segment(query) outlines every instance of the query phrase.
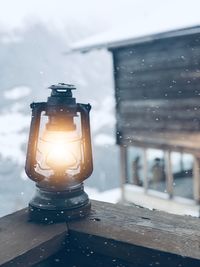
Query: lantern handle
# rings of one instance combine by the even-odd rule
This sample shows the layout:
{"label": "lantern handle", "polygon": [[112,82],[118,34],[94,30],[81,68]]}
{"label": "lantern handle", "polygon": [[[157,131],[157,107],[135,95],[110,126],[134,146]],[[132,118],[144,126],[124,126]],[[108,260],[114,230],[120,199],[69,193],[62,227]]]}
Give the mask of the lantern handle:
{"label": "lantern handle", "polygon": [[89,104],[83,104],[77,103],[77,112],[80,112],[81,118],[82,139],[83,143],[84,159],[84,164],[82,164],[81,173],[81,177],[78,177],[79,181],[81,182],[87,178],[92,174],[93,168],[92,150],[91,139],[90,126],[89,113],[91,109],[91,105]]}
{"label": "lantern handle", "polygon": [[38,139],[39,134],[40,122],[41,113],[46,110],[46,105],[45,101],[40,103],[32,103],[30,106],[32,110],[32,116],[30,128],[29,138],[27,152],[26,162],[25,167],[25,171],[28,177],[35,182],[39,182],[45,179],[45,176],[35,171],[36,163],[36,154]]}

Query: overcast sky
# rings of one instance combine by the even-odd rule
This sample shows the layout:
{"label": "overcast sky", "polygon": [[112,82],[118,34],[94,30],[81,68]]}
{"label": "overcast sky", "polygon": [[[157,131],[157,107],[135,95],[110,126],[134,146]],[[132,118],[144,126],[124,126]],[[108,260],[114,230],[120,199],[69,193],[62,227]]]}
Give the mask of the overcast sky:
{"label": "overcast sky", "polygon": [[61,28],[71,22],[75,21],[90,25],[101,24],[103,29],[120,25],[130,22],[140,28],[140,23],[145,21],[148,25],[152,21],[157,21],[157,23],[161,23],[164,21],[168,21],[175,24],[200,24],[200,17],[199,13],[200,7],[200,0],[0,0],[0,28],[6,30],[25,26],[29,22],[43,21],[48,25],[54,25]]}

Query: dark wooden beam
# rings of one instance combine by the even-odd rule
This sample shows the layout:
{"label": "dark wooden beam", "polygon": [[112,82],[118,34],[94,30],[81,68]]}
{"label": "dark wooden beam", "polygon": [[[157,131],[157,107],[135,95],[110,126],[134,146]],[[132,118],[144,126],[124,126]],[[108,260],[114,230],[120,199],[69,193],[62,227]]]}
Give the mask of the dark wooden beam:
{"label": "dark wooden beam", "polygon": [[[58,266],[60,267],[64,267],[66,263],[70,261],[74,264],[68,266],[71,267],[81,267],[85,266],[98,267],[106,266],[113,267],[119,266],[126,267],[145,267],[149,266],[172,267],[199,267],[200,262],[196,259],[186,258],[179,255],[163,252],[156,250],[130,244],[115,240],[88,234],[72,231],[68,238],[68,249],[63,251],[58,259],[65,264]],[[43,267],[42,265],[37,267]]]}
{"label": "dark wooden beam", "polygon": [[[74,266],[74,263],[78,262],[80,266],[117,266],[135,266],[139,267],[154,266],[158,264],[163,267],[172,266],[199,267],[200,261],[200,219],[187,216],[179,216],[157,211],[152,211],[147,209],[134,206],[128,207],[129,206],[116,205],[103,202],[92,201],[92,210],[90,215],[84,219],[66,223],[46,225],[42,224],[36,224],[28,221],[27,210],[20,211],[0,219],[0,266],[6,267],[15,266],[25,267],[34,266],[66,266],[66,262],[70,262],[69,266]],[[102,265],[103,262],[108,264]]]}
{"label": "dark wooden beam", "polygon": [[[156,251],[174,254],[195,259],[200,259],[200,219],[187,216],[180,216],[158,211],[152,211],[147,209],[134,206],[132,207],[110,204],[102,202],[92,201],[92,211],[90,216],[84,220],[81,221],[71,222],[68,225],[69,236],[73,237],[73,233],[88,235],[90,240],[94,243],[94,237],[103,238],[105,243],[107,239],[108,240],[120,242],[121,247],[118,247],[118,252],[117,255],[114,246],[112,250],[116,257],[123,258],[123,246],[122,244],[152,249]],[[98,248],[99,252],[101,251],[105,253],[106,249],[106,245]],[[124,260],[128,260],[126,256]]]}
{"label": "dark wooden beam", "polygon": [[0,266],[5,267],[14,267],[18,266],[23,267],[28,267],[38,263],[44,260],[52,255],[61,249],[67,233],[67,227],[66,223],[54,224],[51,225],[37,224],[29,222],[28,218],[27,209],[22,210],[17,212],[10,215],[4,217],[0,219]]}
{"label": "dark wooden beam", "polygon": [[143,131],[128,131],[123,133],[123,139],[120,140],[120,145],[141,147],[148,149],[148,148],[152,148],[164,150],[168,150],[175,151],[183,153],[188,153],[196,155],[198,157],[200,157],[200,135],[197,133],[193,133],[189,134],[186,132],[182,132],[181,134],[169,132],[169,131],[164,132],[160,132],[150,131],[148,133]]}

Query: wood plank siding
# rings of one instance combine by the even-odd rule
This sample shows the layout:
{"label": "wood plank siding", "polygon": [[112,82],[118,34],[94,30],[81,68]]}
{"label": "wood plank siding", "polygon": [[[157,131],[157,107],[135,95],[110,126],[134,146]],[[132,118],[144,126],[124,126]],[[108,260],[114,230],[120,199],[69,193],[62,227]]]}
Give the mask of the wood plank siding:
{"label": "wood plank siding", "polygon": [[[160,143],[164,142],[170,145],[170,140],[181,133],[185,139],[192,133],[198,140],[200,128],[200,33],[183,36],[179,35],[168,38],[157,39],[149,42],[131,45],[110,49],[113,54],[117,121],[117,144],[129,144],[131,139],[134,144],[134,138],[144,133],[144,136],[150,134],[154,141],[149,143],[156,146],[155,143],[158,143],[157,134],[165,133],[169,138],[164,140],[161,138]],[[200,143],[194,146],[200,148]],[[190,145],[187,150],[193,150]],[[184,143],[180,146],[184,149]],[[143,137],[143,144],[146,142]]]}

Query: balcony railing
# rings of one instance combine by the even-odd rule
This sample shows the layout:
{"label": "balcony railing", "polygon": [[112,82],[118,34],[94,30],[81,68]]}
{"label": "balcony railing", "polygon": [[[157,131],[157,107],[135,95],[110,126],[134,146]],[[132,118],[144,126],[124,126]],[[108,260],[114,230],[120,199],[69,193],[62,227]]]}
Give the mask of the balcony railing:
{"label": "balcony railing", "polygon": [[20,266],[25,267],[34,266],[38,266],[42,267],[46,266],[81,266],[88,267],[93,266],[97,267],[108,266],[125,266],[129,267],[156,266],[176,267],[181,266],[193,267],[200,266],[200,220],[194,217],[173,215],[158,211],[153,211],[143,208],[135,206],[131,207],[106,203],[104,202],[92,201],[92,210],[90,216],[81,220],[48,225],[38,224],[28,221],[27,208],[0,219],[0,266]]}

